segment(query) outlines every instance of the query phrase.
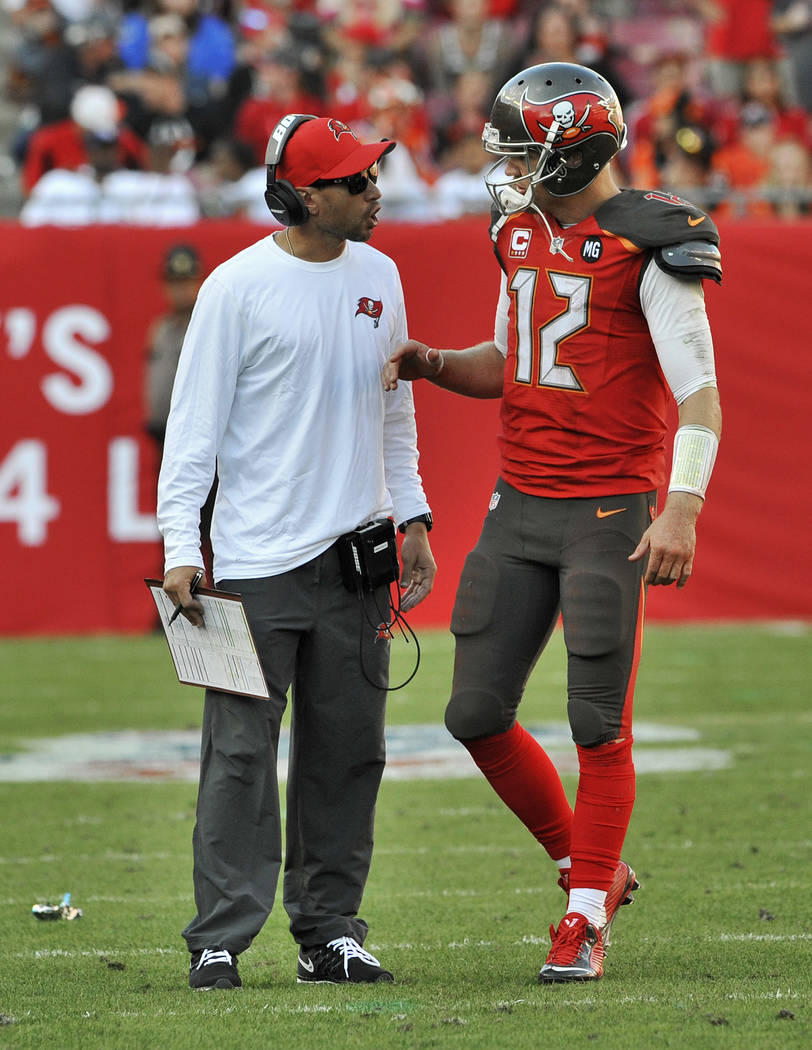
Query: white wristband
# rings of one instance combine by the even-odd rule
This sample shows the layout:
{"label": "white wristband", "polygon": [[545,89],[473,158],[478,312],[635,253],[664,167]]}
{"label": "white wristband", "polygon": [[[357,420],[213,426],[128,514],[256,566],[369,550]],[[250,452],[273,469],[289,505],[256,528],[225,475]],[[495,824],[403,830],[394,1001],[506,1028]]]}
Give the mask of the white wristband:
{"label": "white wristband", "polygon": [[690,424],[681,427],[677,430],[674,441],[672,471],[668,491],[683,491],[693,493],[704,499],[717,454],[719,441],[715,433],[709,428],[699,425]]}

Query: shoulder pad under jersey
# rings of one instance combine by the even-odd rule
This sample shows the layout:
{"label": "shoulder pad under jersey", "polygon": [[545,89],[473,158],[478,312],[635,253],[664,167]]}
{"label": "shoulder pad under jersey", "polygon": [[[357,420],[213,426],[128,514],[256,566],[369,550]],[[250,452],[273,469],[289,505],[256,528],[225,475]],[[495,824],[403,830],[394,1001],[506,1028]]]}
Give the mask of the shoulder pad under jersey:
{"label": "shoulder pad under jersey", "polygon": [[654,259],[660,268],[673,276],[687,278],[709,278],[721,284],[722,276],[721,255],[718,246],[707,241],[696,240],[660,247],[654,250]]}
{"label": "shoulder pad under jersey", "polygon": [[712,219],[698,207],[672,194],[662,191],[623,190],[600,206],[595,213],[595,218],[601,228],[643,250],[700,239],[713,244],[719,244],[719,233]]}

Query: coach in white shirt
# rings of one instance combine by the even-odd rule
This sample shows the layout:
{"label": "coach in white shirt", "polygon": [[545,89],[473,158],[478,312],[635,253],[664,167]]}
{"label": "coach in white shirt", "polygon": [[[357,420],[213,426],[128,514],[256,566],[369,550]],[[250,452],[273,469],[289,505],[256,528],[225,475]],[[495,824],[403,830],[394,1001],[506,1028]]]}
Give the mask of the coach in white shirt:
{"label": "coach in white shirt", "polygon": [[175,381],[159,484],[158,515],[166,554],[165,590],[193,624],[201,624],[202,608],[189,592],[200,558],[199,514],[217,469],[219,486],[212,524],[215,585],[242,594],[270,692],[270,702],[208,691],[205,702],[194,858],[196,916],[183,932],[191,954],[190,985],[195,988],[238,987],[237,956],[249,946],[271,912],[281,865],[281,824],[276,769],[279,729],[288,689],[292,684],[292,735],[287,787],[286,849],[283,900],[299,950],[297,980],[339,983],[391,981],[393,975],[362,947],[368,925],[358,915],[372,854],[374,808],[384,765],[384,713],[389,647],[375,629],[390,608],[387,585],[359,597],[342,583],[336,540],[364,523],[391,516],[404,533],[401,549],[402,608],[409,609],[430,592],[436,571],[428,540],[431,517],[420,478],[412,393],[408,383],[384,395],[379,375],[392,350],[408,337],[403,296],[396,265],[367,244],[375,229],[381,194],[376,186],[377,162],[395,143],[361,144],[348,126],[334,119],[287,116],[270,136],[267,203],[285,227],[222,263],[203,283],[187,333]]}

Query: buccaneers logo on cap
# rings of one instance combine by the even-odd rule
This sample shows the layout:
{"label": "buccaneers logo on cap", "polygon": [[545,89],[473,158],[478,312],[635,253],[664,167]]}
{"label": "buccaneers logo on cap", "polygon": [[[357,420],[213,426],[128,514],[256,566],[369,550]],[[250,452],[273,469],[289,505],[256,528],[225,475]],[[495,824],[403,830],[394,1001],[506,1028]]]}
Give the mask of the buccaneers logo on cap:
{"label": "buccaneers logo on cap", "polygon": [[342,134],[347,133],[351,135],[351,137],[357,141],[357,137],[350,127],[345,123],[335,118],[331,118],[328,122],[327,126],[333,134],[337,142]]}
{"label": "buccaneers logo on cap", "polygon": [[623,127],[619,104],[615,98],[605,99],[593,92],[575,92],[550,102],[534,103],[525,96],[522,103],[522,115],[529,132],[534,124],[546,135],[550,130],[553,122],[557,122],[556,146],[572,145],[577,140],[582,140],[596,134],[607,133],[618,139]]}
{"label": "buccaneers logo on cap", "polygon": [[363,297],[358,300],[357,308],[355,316],[362,314],[373,318],[374,322],[374,327],[378,328],[383,308],[382,301],[374,300],[367,297]]}

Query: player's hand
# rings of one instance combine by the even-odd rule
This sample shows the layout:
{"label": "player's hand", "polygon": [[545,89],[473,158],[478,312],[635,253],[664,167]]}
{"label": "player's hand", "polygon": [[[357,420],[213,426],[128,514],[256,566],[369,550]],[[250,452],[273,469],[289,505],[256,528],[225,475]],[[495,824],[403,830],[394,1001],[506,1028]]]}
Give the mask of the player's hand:
{"label": "player's hand", "polygon": [[[176,606],[180,604],[182,608],[181,614],[193,625],[199,627],[204,625],[203,608],[201,602],[192,597],[190,590],[190,585],[197,572],[201,571],[201,567],[195,566],[179,566],[173,568],[166,573],[163,584],[163,590]],[[206,579],[205,574],[200,584],[206,586]]]}
{"label": "player's hand", "polygon": [[414,340],[410,340],[397,347],[385,364],[382,375],[384,389],[388,391],[397,388],[398,379],[411,380],[438,376],[445,362],[441,351]]}
{"label": "player's hand", "polygon": [[640,560],[648,553],[649,559],[644,583],[652,586],[677,584],[678,589],[686,585],[692,572],[696,543],[695,523],[702,506],[702,499],[690,493],[674,492],[669,495],[665,508],[644,533],[637,547],[630,557],[630,561]]}
{"label": "player's hand", "polygon": [[413,523],[407,527],[401,546],[400,556],[402,568],[400,585],[403,589],[401,596],[401,610],[407,612],[418,604],[431,592],[436,575],[437,567],[430,548],[427,529],[423,523]]}

